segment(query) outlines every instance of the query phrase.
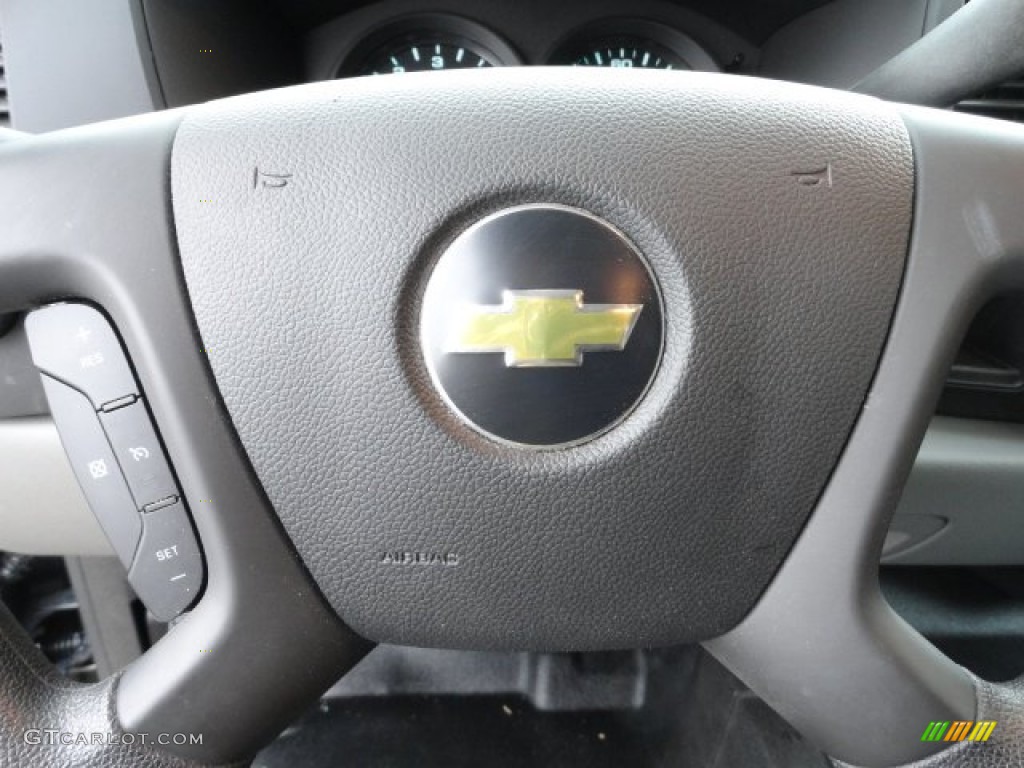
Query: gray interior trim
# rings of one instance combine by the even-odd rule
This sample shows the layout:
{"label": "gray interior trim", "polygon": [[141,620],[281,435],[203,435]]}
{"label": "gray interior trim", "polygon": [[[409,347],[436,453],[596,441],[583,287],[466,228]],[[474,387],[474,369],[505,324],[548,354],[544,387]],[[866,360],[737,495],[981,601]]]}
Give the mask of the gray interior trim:
{"label": "gray interior trim", "polygon": [[148,54],[140,49],[130,2],[110,2],[106,0],[0,0],[0,24],[4,31],[4,49],[12,123],[18,130],[41,132],[151,111],[155,106],[147,80],[144,61]]}
{"label": "gray interior trim", "polygon": [[968,0],[929,0],[925,24],[924,32],[927,33],[943,22],[967,4]]}
{"label": "gray interior trim", "polygon": [[1021,74],[1024,68],[1024,0],[973,0],[917,42],[867,76],[855,86],[855,90],[889,100],[924,105],[946,107],[963,98]]}
{"label": "gray interior trim", "polygon": [[836,88],[848,88],[921,37],[928,0],[837,0],[800,17],[783,28],[767,41],[762,49],[759,75]]}
{"label": "gray interior trim", "polygon": [[843,457],[796,546],[755,609],[736,629],[707,644],[711,651],[800,730],[834,756],[858,765],[878,766],[911,761],[936,750],[933,745],[919,741],[922,725],[937,719],[973,719],[975,707],[974,685],[966,673],[934,648],[890,609],[879,592],[877,570],[885,530],[958,344],[979,305],[997,290],[1019,286],[1024,278],[1024,222],[1019,207],[1024,169],[1024,132],[1017,127],[943,112],[904,108],[904,118],[912,135],[918,172],[916,216],[907,273],[890,338],[873,386]]}
{"label": "gray interior trim", "polygon": [[55,427],[49,417],[32,417],[0,421],[0,549],[19,553],[45,555],[107,555],[111,553],[110,546],[95,517],[87,505],[69,465]]}
{"label": "gray interior trim", "polygon": [[22,318],[12,314],[0,317],[0,424],[6,419],[47,414],[49,409],[38,372],[32,363]]}
{"label": "gray interior trim", "polygon": [[1018,565],[1024,563],[1024,425],[939,417],[933,420],[925,437],[891,525],[884,563],[912,565]]}

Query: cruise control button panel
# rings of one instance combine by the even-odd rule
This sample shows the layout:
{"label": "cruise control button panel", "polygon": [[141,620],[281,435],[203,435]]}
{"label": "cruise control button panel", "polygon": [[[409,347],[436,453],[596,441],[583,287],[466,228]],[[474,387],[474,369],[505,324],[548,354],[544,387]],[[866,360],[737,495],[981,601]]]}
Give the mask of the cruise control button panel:
{"label": "cruise control button panel", "polygon": [[129,581],[149,610],[158,620],[167,621],[180,613],[195,599],[201,586],[203,577],[203,565],[187,513],[181,503],[177,502],[144,514],[142,538],[129,574]]}
{"label": "cruise control button panel", "polygon": [[199,595],[205,575],[202,558],[187,509],[135,378],[115,332],[99,311],[84,304],[58,304],[29,313],[25,325],[34,362],[39,369],[55,423],[79,484],[119,558],[129,570],[128,580],[154,617],[167,622],[189,607]]}
{"label": "cruise control button panel", "polygon": [[82,392],[92,403],[96,409],[129,396],[138,396],[138,389],[120,344],[113,330],[99,311],[87,305],[70,303],[50,306],[30,313],[26,319],[25,328],[35,365],[42,372]]}

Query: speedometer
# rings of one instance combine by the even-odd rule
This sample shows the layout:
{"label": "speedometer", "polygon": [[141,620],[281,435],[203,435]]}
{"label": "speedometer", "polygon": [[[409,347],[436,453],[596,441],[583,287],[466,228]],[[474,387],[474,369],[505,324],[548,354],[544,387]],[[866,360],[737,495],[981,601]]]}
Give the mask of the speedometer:
{"label": "speedometer", "polygon": [[635,19],[608,19],[578,30],[560,44],[549,58],[551,64],[596,67],[677,70],[719,71],[718,65],[701,45],[681,31],[657,22]]}
{"label": "speedometer", "polygon": [[591,44],[577,54],[570,63],[577,66],[590,66],[620,68],[685,69],[690,68],[682,58],[656,43],[640,37],[624,37],[599,41]]}

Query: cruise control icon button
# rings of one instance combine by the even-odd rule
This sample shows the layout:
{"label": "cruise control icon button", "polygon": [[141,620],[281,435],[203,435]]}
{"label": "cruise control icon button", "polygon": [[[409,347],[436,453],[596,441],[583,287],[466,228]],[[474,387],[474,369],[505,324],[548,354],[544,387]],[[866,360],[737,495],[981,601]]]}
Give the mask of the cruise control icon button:
{"label": "cruise control icon button", "polygon": [[138,507],[142,508],[162,499],[177,496],[179,492],[143,401],[139,400],[131,405],[100,414],[100,420],[118,459]]}

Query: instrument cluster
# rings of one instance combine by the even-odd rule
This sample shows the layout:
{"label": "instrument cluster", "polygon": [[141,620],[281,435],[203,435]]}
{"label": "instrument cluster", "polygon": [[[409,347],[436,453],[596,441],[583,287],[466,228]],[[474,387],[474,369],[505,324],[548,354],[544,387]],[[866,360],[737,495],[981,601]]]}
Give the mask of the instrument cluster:
{"label": "instrument cluster", "polygon": [[706,49],[685,33],[664,23],[638,18],[607,19],[586,25],[568,34],[543,56],[529,60],[498,34],[482,24],[454,15],[432,14],[395,19],[382,25],[359,42],[343,58],[334,76],[345,77],[454,69],[528,65],[552,65],[679,70],[719,71],[720,67]]}

